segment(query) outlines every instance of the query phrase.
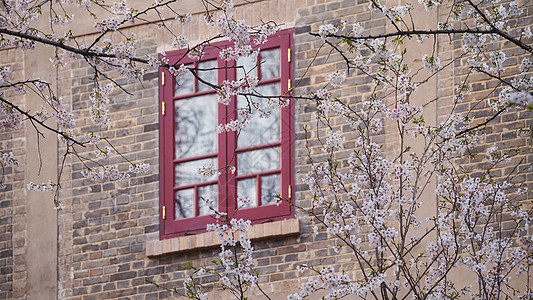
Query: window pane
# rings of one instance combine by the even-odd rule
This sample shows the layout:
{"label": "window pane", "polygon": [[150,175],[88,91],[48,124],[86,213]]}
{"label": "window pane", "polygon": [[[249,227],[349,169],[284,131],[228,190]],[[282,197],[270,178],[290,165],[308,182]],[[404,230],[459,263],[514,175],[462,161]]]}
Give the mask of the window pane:
{"label": "window pane", "polygon": [[261,177],[261,204],[264,205],[275,204],[278,199],[274,196],[280,195],[280,174],[265,176]]}
{"label": "window pane", "polygon": [[[237,192],[238,202],[237,204],[239,209],[242,208],[253,207],[257,206],[256,178],[252,178],[238,181],[237,188]],[[242,200],[245,199],[245,201]]]}
{"label": "window pane", "polygon": [[257,75],[256,64],[256,58],[258,58],[254,55],[249,55],[251,56],[243,57],[239,57],[236,64],[237,66],[237,79],[239,79],[243,78],[246,74],[253,75]]}
{"label": "window pane", "polygon": [[[271,109],[266,105],[267,99],[265,98],[251,97],[251,100],[241,96],[237,98],[237,104],[240,109],[248,109],[251,105],[254,114],[250,121],[250,123],[240,131],[238,139],[238,147],[244,147],[279,142],[280,138],[280,110],[276,108]],[[275,95],[279,94],[279,83],[258,86],[256,90],[259,94],[266,95]],[[267,118],[260,117],[260,113],[255,109],[254,105],[265,110],[270,111],[270,116]]]}
{"label": "window pane", "polygon": [[279,48],[277,49],[265,50],[261,51],[261,78],[262,80],[274,78],[278,78],[280,73],[279,71],[280,61],[280,52]]}
{"label": "window pane", "polygon": [[[177,96],[189,94],[193,93],[193,88],[194,78],[192,74],[188,71],[183,75],[175,78],[174,92],[174,96]],[[193,67],[192,63],[185,66],[189,68]]]}
{"label": "window pane", "polygon": [[175,192],[175,219],[180,219],[194,217],[194,189],[187,189],[185,190],[180,190]]}
{"label": "window pane", "polygon": [[[209,60],[211,61],[206,61],[198,63],[198,69],[209,69],[205,71],[198,71],[198,76],[203,80],[212,84],[217,84],[218,82],[217,77],[218,79],[217,73],[218,75],[217,65],[217,61],[215,60]],[[213,88],[199,81],[198,82],[198,91],[202,91],[213,90]]]}
{"label": "window pane", "polygon": [[218,168],[216,158],[209,158],[207,159],[197,160],[181,163],[175,165],[175,186],[177,187],[192,184],[216,180],[216,177],[208,177],[201,175],[198,171],[201,167],[208,166],[210,163],[213,167]]}
{"label": "window pane", "polygon": [[217,203],[218,195],[218,190],[217,185],[209,185],[207,186],[203,186],[198,188],[199,194],[199,215],[208,215],[214,213],[214,211],[218,209]]}
{"label": "window pane", "polygon": [[238,154],[237,167],[237,171],[239,175],[243,175],[262,172],[280,168],[280,151],[278,147],[275,148],[263,149],[260,150],[250,151]]}
{"label": "window pane", "polygon": [[217,136],[216,132],[217,120],[217,104],[215,95],[206,95],[204,96],[194,97],[187,99],[183,99],[175,101],[175,155],[176,159],[189,157],[193,157],[217,152]]}

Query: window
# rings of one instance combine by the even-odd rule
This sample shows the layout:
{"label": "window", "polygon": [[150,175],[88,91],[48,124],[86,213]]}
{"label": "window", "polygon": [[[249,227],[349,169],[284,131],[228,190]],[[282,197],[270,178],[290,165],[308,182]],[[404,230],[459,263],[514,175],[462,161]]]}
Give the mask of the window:
{"label": "window", "polygon": [[[291,81],[290,50],[293,32],[283,31],[269,38],[268,42],[260,46],[261,52],[256,58],[240,58],[235,69],[235,62],[227,62],[219,57],[219,51],[231,44],[217,43],[204,49],[204,54],[199,61],[188,58],[183,50],[167,54],[171,64],[178,61],[196,69],[198,77],[188,74],[174,79],[167,70],[161,70],[160,102],[161,206],[161,239],[202,232],[207,224],[214,221],[211,210],[205,200],[209,199],[218,210],[234,217],[250,219],[254,224],[292,217],[292,207],[284,200],[277,206],[276,194],[287,200],[291,198],[291,186],[293,179],[293,133],[292,104],[280,109],[272,109],[270,118],[253,117],[248,125],[238,133],[233,131],[216,134],[217,125],[239,118],[237,111],[248,108],[251,103],[258,103],[263,107],[267,107],[267,98],[247,98],[243,96],[233,97],[230,105],[217,103],[217,93],[205,82],[220,84],[225,80],[236,80],[247,74],[256,74],[259,80],[256,91],[264,96],[285,94],[290,88]],[[209,178],[200,174],[197,169],[210,164],[221,171],[221,176]],[[235,167],[235,173],[223,168],[227,166]]]}

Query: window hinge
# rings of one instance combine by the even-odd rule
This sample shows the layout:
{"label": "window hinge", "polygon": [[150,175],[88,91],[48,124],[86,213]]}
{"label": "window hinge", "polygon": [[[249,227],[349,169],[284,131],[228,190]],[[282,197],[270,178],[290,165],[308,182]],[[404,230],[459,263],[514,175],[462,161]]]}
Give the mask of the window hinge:
{"label": "window hinge", "polygon": [[165,74],[164,70],[161,74],[161,85],[164,86],[165,84]]}
{"label": "window hinge", "polygon": [[288,84],[288,89],[290,92],[291,88],[291,79],[288,79],[287,86]]}
{"label": "window hinge", "polygon": [[292,189],[290,184],[288,187],[288,199],[292,199]]}
{"label": "window hinge", "polygon": [[290,64],[291,60],[291,48],[286,49],[288,50],[287,53],[287,59]]}
{"label": "window hinge", "polygon": [[166,206],[162,206],[162,219],[165,220],[166,218]]}
{"label": "window hinge", "polygon": [[161,113],[164,117],[165,116],[166,110],[165,102],[163,100],[161,108]]}

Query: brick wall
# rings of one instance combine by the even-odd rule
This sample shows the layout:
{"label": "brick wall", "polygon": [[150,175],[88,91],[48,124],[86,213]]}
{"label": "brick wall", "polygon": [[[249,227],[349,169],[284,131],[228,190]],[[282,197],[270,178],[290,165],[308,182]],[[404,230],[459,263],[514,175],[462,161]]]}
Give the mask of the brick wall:
{"label": "brick wall", "polygon": [[[0,149],[1,153],[12,151],[19,163],[18,167],[7,167],[0,171],[4,176],[3,180],[4,186],[0,191],[0,299],[10,299],[22,295],[25,287],[26,272],[24,247],[27,243],[25,217],[26,213],[25,202],[26,188],[24,170],[26,151],[26,127],[22,126],[21,128],[13,131],[0,131]],[[0,56],[0,66],[10,66],[13,81],[24,79],[23,51],[12,49],[6,49]],[[1,96],[12,100],[19,105],[23,104],[23,96],[8,92]]]}
{"label": "brick wall", "polygon": [[[63,198],[65,209],[61,211],[59,224],[61,237],[60,258],[60,297],[79,299],[88,295],[93,299],[116,298],[125,295],[138,294],[137,286],[144,285],[144,274],[152,272],[146,264],[144,251],[146,241],[158,237],[159,220],[158,211],[159,202],[158,193],[159,184],[158,167],[158,72],[152,69],[147,71],[142,82],[128,83],[123,79],[118,80],[130,94],[126,94],[118,90],[114,92],[110,109],[110,129],[101,132],[101,136],[109,139],[117,149],[133,162],[145,162],[151,164],[151,172],[142,176],[135,176],[122,182],[94,182],[84,178],[81,173],[85,168],[79,160],[70,157],[64,176],[67,187]],[[73,61],[64,74],[67,84],[73,87],[64,95],[71,99],[71,109],[78,116],[77,123],[84,132],[91,130],[98,131],[92,124],[87,111],[89,104],[89,95],[94,86],[91,79],[95,73],[82,61]],[[148,33],[137,32],[140,42],[138,49],[139,55],[148,54],[157,54],[155,38]],[[79,155],[90,157],[96,149],[89,147],[81,151]],[[125,163],[120,163],[120,171],[126,171],[129,166]],[[112,158],[110,163],[118,163],[122,160]]]}
{"label": "brick wall", "polygon": [[[142,83],[128,83],[123,79],[118,80],[132,95],[116,90],[112,98],[109,129],[102,132],[131,162],[145,162],[151,165],[150,173],[119,182],[92,182],[82,177],[83,164],[70,156],[63,167],[61,198],[64,208],[58,215],[59,268],[58,297],[62,299],[156,299],[174,296],[168,291],[148,283],[153,280],[164,288],[175,288],[183,294],[182,281],[192,273],[186,266],[208,265],[218,256],[217,247],[211,247],[147,257],[147,244],[159,240],[159,198],[158,71],[150,68],[144,76]],[[325,50],[318,51],[323,41],[307,34],[318,31],[318,25],[346,20],[349,25],[359,21],[374,34],[385,31],[386,21],[367,10],[367,4],[352,0],[333,1],[305,0],[273,1],[255,3],[237,8],[236,16],[256,24],[261,20],[276,20],[295,30],[294,63],[296,94],[307,95],[326,84],[326,74],[343,67],[341,56]],[[351,253],[343,247],[337,255],[331,248],[339,242],[325,233],[312,235],[312,227],[319,224],[312,218],[296,209],[296,216],[300,223],[300,234],[254,241],[254,256],[261,286],[265,292],[279,296],[295,291],[303,280],[296,271],[296,266],[303,263],[318,266],[332,264],[354,275],[356,271]],[[0,298],[25,298],[25,229],[24,178],[20,170],[5,170],[12,185],[0,194]],[[298,99],[295,103],[295,202],[298,207],[311,208],[312,195],[301,179],[311,166],[307,154],[304,125],[309,126],[309,146],[314,159],[324,157],[318,137],[324,137],[325,129],[311,120],[317,103]],[[84,131],[93,130],[88,112],[89,94],[94,86],[91,79],[94,74],[84,61],[77,60],[60,70],[60,93],[66,106],[77,116],[77,123]],[[485,143],[479,147],[479,151],[495,143],[503,149],[526,145],[520,129],[531,125],[531,112],[513,112],[501,116],[488,128]],[[466,76],[460,69],[451,68],[439,75],[425,93],[437,98],[435,121],[441,121],[450,110],[455,88],[451,86]],[[126,33],[135,32],[139,40],[138,55],[153,55],[170,50],[170,35],[162,31],[148,31],[136,25]],[[341,100],[355,106],[372,94],[365,76],[357,73],[348,79],[344,87],[333,91]],[[474,81],[474,94],[457,107],[459,111],[471,110],[474,115],[488,117],[490,112],[485,103],[478,104],[475,97],[496,93],[493,82],[478,76]],[[0,133],[0,150],[12,148],[20,158],[25,155],[23,132]],[[186,28],[170,23],[172,29],[191,32],[191,42],[203,40],[211,31],[197,14]],[[337,158],[344,163],[355,143],[351,129],[339,118],[331,123],[346,136],[345,151],[339,152]],[[447,61],[457,57],[460,44],[443,37],[438,42],[438,50]],[[387,141],[387,149],[394,149],[393,130],[388,123],[383,133],[374,137],[377,142]],[[483,158],[475,157],[462,160],[466,170],[476,171]],[[10,56],[0,56],[0,65],[19,60],[17,51],[10,51]],[[81,149],[80,155],[91,156],[94,148]],[[205,275],[201,280],[209,285],[217,278]],[[533,160],[533,155],[525,155],[515,159],[524,159],[529,165]],[[500,176],[507,175],[510,165],[498,170]],[[531,181],[532,175],[528,172],[521,180]],[[119,164],[122,171],[129,167],[125,162]],[[221,300],[229,295],[216,291]],[[456,62],[458,67],[464,65],[464,59]],[[530,17],[519,23],[528,25]],[[260,294],[254,287],[249,293]],[[511,47],[505,43],[497,47]],[[111,163],[119,163],[118,159],[112,159]]]}

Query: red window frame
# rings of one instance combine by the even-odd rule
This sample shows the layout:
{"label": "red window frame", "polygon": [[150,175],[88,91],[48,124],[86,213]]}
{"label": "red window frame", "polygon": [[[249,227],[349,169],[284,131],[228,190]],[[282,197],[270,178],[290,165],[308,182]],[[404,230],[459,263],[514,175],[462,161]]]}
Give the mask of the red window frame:
{"label": "red window frame", "polygon": [[[256,176],[257,186],[257,194],[260,194],[260,181],[261,175],[280,174],[280,196],[284,199],[291,199],[290,190],[293,183],[294,158],[293,113],[294,109],[292,101],[280,111],[280,142],[271,144],[241,148],[237,148],[237,132],[231,132],[217,134],[218,146],[218,152],[214,155],[174,160],[174,102],[184,98],[215,93],[214,91],[197,91],[198,83],[195,79],[193,94],[174,97],[174,77],[165,69],[161,67],[160,94],[160,215],[161,226],[160,235],[161,239],[169,238],[203,232],[207,224],[215,222],[213,215],[199,216],[175,220],[174,202],[175,198],[175,180],[174,167],[177,162],[205,158],[216,157],[219,167],[231,165],[237,167],[237,172],[223,171],[217,180],[193,185],[195,190],[195,197],[198,198],[198,186],[218,183],[218,210],[236,218],[250,219],[254,224],[284,219],[293,217],[294,211],[293,206],[285,200],[278,205],[269,205],[237,209],[237,180]],[[262,50],[280,48],[280,77],[264,80],[259,79],[259,85],[279,82],[281,94],[288,93],[292,79],[291,54],[290,49],[293,42],[293,30],[285,30],[271,36],[265,44],[258,46]],[[248,175],[238,175],[238,167],[234,154],[272,147],[280,147],[280,169]],[[236,80],[236,74],[235,61],[227,62],[219,58],[219,50],[231,46],[231,42],[219,42],[206,47],[200,61],[191,59],[185,55],[185,50],[174,51],[166,55],[170,63],[189,64],[216,59],[218,66],[223,68],[218,69],[218,85],[225,80]],[[218,125],[234,119],[237,106],[236,97],[232,96],[230,105],[217,104],[217,111]],[[195,214],[198,214],[198,207],[195,203]]]}

